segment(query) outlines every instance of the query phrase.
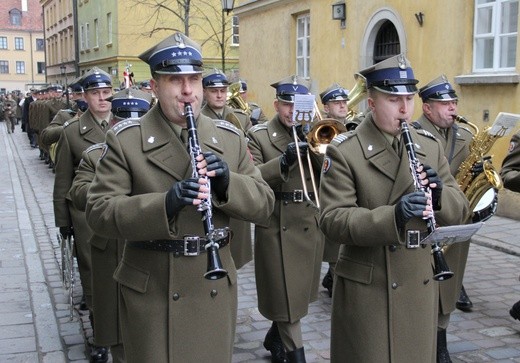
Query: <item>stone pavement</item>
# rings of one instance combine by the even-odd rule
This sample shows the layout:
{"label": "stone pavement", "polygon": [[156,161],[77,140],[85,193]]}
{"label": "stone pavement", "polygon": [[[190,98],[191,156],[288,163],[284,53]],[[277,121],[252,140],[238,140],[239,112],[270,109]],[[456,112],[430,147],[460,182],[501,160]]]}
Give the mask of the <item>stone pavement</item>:
{"label": "stone pavement", "polygon": [[[92,331],[87,317],[76,310],[74,319],[70,321],[68,315],[68,292],[61,283],[59,264],[59,248],[56,236],[58,230],[54,226],[52,195],[54,173],[38,158],[39,150],[30,148],[26,134],[17,126],[14,134],[8,135],[3,123],[0,123],[0,198],[0,362],[87,362],[86,341],[91,339]],[[457,310],[453,315],[448,330],[448,345],[454,363],[467,362],[520,362],[520,323],[509,316],[509,309],[520,297],[520,221],[494,215],[473,239],[464,281],[466,289],[474,304],[473,312],[466,313]],[[270,324],[258,311],[257,307],[253,264],[249,263],[239,271],[239,311],[233,362],[268,362],[270,357],[263,347],[262,342]],[[307,362],[328,362],[329,356],[331,299],[321,287],[318,301],[309,306],[309,314],[302,322]],[[81,296],[81,285],[75,289],[75,300],[78,304]],[[324,264],[322,270],[322,276],[328,267]]]}

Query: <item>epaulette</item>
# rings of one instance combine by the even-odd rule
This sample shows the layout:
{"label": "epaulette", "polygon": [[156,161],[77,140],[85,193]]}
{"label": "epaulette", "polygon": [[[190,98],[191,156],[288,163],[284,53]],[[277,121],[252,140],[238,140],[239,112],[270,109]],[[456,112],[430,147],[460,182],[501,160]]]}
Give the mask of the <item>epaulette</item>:
{"label": "epaulette", "polygon": [[117,135],[124,130],[128,129],[128,128],[136,126],[140,126],[140,123],[138,118],[129,118],[119,122],[115,125],[112,128],[112,129],[116,135]]}
{"label": "epaulette", "polygon": [[352,133],[343,133],[336,135],[332,140],[331,142],[333,142],[338,145],[339,145],[348,139],[351,134]]}
{"label": "epaulette", "polygon": [[436,138],[433,134],[428,131],[423,129],[419,129],[418,131],[417,129],[417,133],[420,135],[422,135],[430,138],[436,140]]}
{"label": "epaulette", "polygon": [[260,123],[262,124],[257,124],[252,127],[247,131],[251,132],[256,132],[260,130],[267,130],[268,126],[264,123]]}
{"label": "epaulette", "polygon": [[97,143],[93,145],[92,145],[85,150],[85,151],[87,154],[93,150],[99,149],[103,148],[104,144],[105,143]]}
{"label": "epaulette", "polygon": [[240,136],[241,134],[241,133],[237,127],[236,127],[231,123],[227,121],[221,120],[214,120],[216,126],[222,129],[225,129],[234,133]]}
{"label": "epaulette", "polygon": [[78,119],[80,118],[72,118],[72,119],[67,121],[63,124],[63,128],[65,128],[74,123],[80,120]]}
{"label": "epaulette", "polygon": [[415,121],[410,124],[410,125],[416,129],[418,129],[416,130],[422,129],[422,125],[419,122]]}

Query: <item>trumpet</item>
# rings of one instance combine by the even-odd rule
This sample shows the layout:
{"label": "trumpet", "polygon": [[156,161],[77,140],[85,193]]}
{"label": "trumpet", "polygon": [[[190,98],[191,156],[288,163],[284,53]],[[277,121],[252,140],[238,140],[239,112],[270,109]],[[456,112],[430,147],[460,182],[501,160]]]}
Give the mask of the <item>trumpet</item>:
{"label": "trumpet", "polygon": [[[406,120],[400,120],[401,126],[401,133],[407,152],[410,165],[410,169],[416,190],[428,192],[429,188],[423,186],[420,181],[417,169],[420,163],[415,153],[414,147],[410,132]],[[452,277],[454,273],[450,271],[444,256],[441,246],[436,242],[431,245],[434,262],[434,274],[433,279],[437,281],[443,281]],[[432,210],[431,216],[426,219],[427,224],[428,234],[434,233],[436,226],[435,217]]]}
{"label": "trumpet", "polygon": [[[198,211],[202,213],[202,219],[206,236],[208,242],[205,247],[207,254],[207,271],[204,275],[205,279],[216,280],[225,277],[228,273],[222,266],[218,250],[219,246],[218,241],[228,237],[229,231],[227,228],[221,229],[215,229],[213,224],[212,215],[211,188],[208,197],[198,206]],[[197,163],[196,158],[202,153],[198,139],[197,131],[195,123],[195,118],[191,104],[185,102],[185,115],[187,122],[189,146],[190,153],[193,172],[192,177],[196,178],[200,178],[196,165]],[[210,180],[206,177],[208,183],[207,185],[210,189]]]}

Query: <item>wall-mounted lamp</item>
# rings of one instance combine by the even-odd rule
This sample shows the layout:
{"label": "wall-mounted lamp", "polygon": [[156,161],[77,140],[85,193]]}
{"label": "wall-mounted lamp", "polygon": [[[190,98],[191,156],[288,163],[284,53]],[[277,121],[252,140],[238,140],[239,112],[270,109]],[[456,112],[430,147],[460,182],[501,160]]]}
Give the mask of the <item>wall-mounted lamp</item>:
{"label": "wall-mounted lamp", "polygon": [[332,19],[335,20],[340,20],[340,24],[341,28],[345,28],[346,14],[346,3],[341,1],[336,3],[332,4]]}
{"label": "wall-mounted lamp", "polygon": [[421,27],[422,27],[424,20],[424,15],[426,15],[422,12],[417,12],[419,13],[415,13],[415,15],[416,19]]}
{"label": "wall-mounted lamp", "polygon": [[222,4],[222,10],[226,12],[227,16],[234,8],[234,4],[235,0],[221,0]]}

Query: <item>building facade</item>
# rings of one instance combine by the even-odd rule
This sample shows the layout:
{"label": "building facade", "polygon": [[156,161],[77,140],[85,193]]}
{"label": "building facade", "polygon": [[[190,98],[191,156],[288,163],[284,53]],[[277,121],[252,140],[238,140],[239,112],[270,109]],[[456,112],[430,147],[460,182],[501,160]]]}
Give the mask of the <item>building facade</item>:
{"label": "building facade", "polygon": [[[240,19],[240,75],[248,81],[249,97],[261,104],[267,115],[273,116],[274,90],[268,85],[288,75],[295,74],[312,79],[312,93],[317,95],[335,81],[350,90],[357,84],[354,75],[360,70],[397,53],[405,53],[411,63],[420,87],[441,74],[446,74],[459,95],[459,112],[482,129],[492,124],[499,112],[520,113],[519,71],[520,67],[518,29],[518,0],[441,0],[433,2],[426,0],[409,1],[405,0],[241,0],[233,13]],[[491,151],[496,165],[500,165],[507,148],[509,136],[498,140]],[[421,100],[416,98],[415,118],[421,114]],[[356,107],[363,111],[367,103],[362,99]]]}
{"label": "building facade", "polygon": [[33,87],[38,87],[45,84],[45,52],[43,30],[43,18],[39,0],[1,0],[0,5],[0,93],[15,91],[27,91]]}
{"label": "building facade", "polygon": [[48,83],[65,85],[70,81],[76,77],[77,73],[76,61],[77,57],[74,27],[75,20],[74,7],[74,0],[40,0],[40,5],[44,16],[46,59],[46,79]]}

